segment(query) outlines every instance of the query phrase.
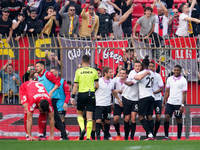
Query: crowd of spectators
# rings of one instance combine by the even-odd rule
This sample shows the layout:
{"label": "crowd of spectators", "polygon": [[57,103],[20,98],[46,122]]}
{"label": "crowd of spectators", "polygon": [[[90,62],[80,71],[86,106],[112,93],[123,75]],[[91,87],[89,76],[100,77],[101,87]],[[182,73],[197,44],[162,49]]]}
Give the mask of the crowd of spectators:
{"label": "crowd of spectators", "polygon": [[[149,37],[154,39],[155,46],[160,46],[162,39],[162,37],[183,36],[196,36],[200,33],[199,19],[200,11],[199,0],[187,0],[187,3],[179,4],[177,8],[173,4],[173,0],[155,0],[150,6],[146,4],[144,10],[144,16],[139,17],[135,25],[133,23],[133,14],[137,13],[134,8],[139,5],[132,0],[94,0],[89,4],[84,0],[80,3],[75,0],[5,0],[0,0],[0,34],[7,39],[9,43],[11,36],[17,41],[18,40],[27,33],[30,36],[38,37],[42,38],[46,36],[56,36],[59,31],[59,36],[65,37],[78,38],[76,37],[91,39],[93,40],[105,38],[116,39],[120,39],[123,37],[130,37],[132,34],[135,39],[142,36],[147,44]],[[136,29],[140,24],[140,32],[136,34]],[[155,7],[158,13],[154,12]],[[94,2],[94,5],[91,3]]]}

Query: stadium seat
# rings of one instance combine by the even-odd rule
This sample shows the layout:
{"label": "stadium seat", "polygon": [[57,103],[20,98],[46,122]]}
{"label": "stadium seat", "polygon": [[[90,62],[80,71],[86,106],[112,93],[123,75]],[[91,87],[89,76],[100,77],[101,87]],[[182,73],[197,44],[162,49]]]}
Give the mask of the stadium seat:
{"label": "stadium seat", "polygon": [[153,3],[155,1],[153,0],[135,0],[132,2],[137,3],[145,4],[148,3]]}
{"label": "stadium seat", "polygon": [[151,4],[150,3],[146,3],[145,6],[146,7],[151,7]]}
{"label": "stadium seat", "polygon": [[141,3],[138,3],[134,8],[132,13],[132,17],[134,17],[139,18],[144,15],[144,11],[143,7]]}
{"label": "stadium seat", "polygon": [[158,15],[156,14],[158,14],[156,6],[155,5],[153,10],[154,14]]}
{"label": "stadium seat", "polygon": [[[132,29],[133,29],[138,19],[139,18],[133,18],[132,21]],[[136,29],[136,33],[139,33],[140,31],[140,24]]]}
{"label": "stadium seat", "polygon": [[56,34],[59,33],[60,29],[59,25],[58,27],[57,25],[55,29]]}
{"label": "stadium seat", "polygon": [[86,0],[86,3],[90,3],[90,0]]}
{"label": "stadium seat", "polygon": [[182,5],[182,3],[178,3],[177,9],[178,8]]}
{"label": "stadium seat", "polygon": [[187,3],[187,0],[174,0],[174,4],[183,3]]}

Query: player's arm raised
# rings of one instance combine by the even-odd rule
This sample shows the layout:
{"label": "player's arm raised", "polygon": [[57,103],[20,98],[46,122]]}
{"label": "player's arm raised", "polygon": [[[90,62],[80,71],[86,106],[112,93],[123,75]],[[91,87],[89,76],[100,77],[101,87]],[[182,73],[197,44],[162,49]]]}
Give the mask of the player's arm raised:
{"label": "player's arm raised", "polygon": [[50,128],[50,135],[48,139],[50,141],[54,140],[54,111],[48,114],[49,118]]}

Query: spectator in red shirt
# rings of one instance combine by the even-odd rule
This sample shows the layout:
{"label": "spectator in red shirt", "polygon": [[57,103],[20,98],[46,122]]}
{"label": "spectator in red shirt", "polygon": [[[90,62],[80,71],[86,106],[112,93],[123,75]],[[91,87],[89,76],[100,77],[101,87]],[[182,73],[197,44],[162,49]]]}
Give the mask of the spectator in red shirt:
{"label": "spectator in red shirt", "polygon": [[168,25],[171,26],[170,38],[171,37],[175,36],[175,34],[178,28],[179,24],[179,13],[177,9],[174,9],[172,15],[170,15],[170,19],[169,20]]}

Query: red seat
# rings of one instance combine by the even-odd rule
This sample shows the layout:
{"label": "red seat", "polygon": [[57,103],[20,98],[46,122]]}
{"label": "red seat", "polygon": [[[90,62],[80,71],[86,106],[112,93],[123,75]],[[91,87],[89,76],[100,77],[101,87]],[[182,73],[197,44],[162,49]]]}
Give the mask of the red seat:
{"label": "red seat", "polygon": [[133,0],[134,3],[142,3],[140,4],[152,3],[155,1],[153,0]]}
{"label": "red seat", "polygon": [[[139,18],[133,18],[132,21],[132,29],[133,29],[138,19]],[[140,31],[140,24],[136,29],[136,33],[139,33]]]}
{"label": "red seat", "polygon": [[144,11],[143,7],[141,3],[138,3],[134,8],[132,13],[132,17],[134,17],[139,18],[144,15]]}
{"label": "red seat", "polygon": [[86,3],[90,3],[90,0],[86,0]]}
{"label": "red seat", "polygon": [[177,10],[182,4],[183,3],[178,3]]}
{"label": "red seat", "polygon": [[173,4],[174,2],[174,4],[183,3],[187,3],[187,0],[174,0]]}
{"label": "red seat", "polygon": [[153,13],[157,15],[158,14],[156,6],[154,6]]}
{"label": "red seat", "polygon": [[151,7],[151,4],[150,3],[146,3],[145,7]]}
{"label": "red seat", "polygon": [[59,25],[58,27],[57,25],[55,29],[56,34],[59,33],[60,29]]}

